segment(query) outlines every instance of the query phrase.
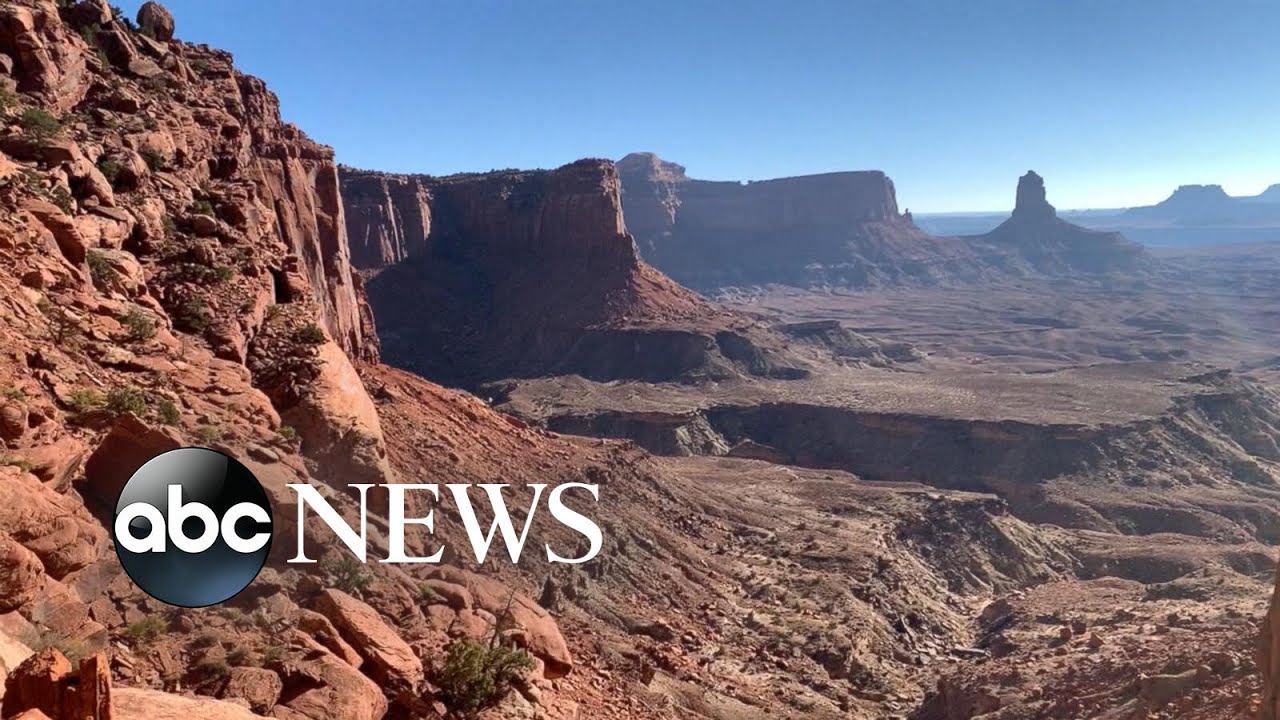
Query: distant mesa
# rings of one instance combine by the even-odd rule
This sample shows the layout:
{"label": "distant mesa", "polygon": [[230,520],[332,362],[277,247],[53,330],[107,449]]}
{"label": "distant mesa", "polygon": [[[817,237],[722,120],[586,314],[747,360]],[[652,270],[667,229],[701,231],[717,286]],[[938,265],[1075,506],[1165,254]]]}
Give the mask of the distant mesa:
{"label": "distant mesa", "polygon": [[1223,226],[1280,223],[1280,184],[1270,186],[1257,196],[1231,196],[1219,184],[1203,185],[1184,185],[1177,188],[1167,199],[1153,206],[1137,207],[1127,210],[1122,217],[1127,221],[1156,222],[1187,226],[1202,225],[1212,225]]}
{"label": "distant mesa", "polygon": [[743,183],[689,179],[684,167],[649,153],[632,153],[618,161],[625,220],[645,258],[677,281],[710,294],[734,287],[780,284],[802,287],[862,287],[962,283],[1041,273],[1107,272],[1127,268],[1142,252],[1138,246],[1113,233],[1096,233],[1060,220],[1046,197],[1044,179],[1032,171],[1020,178],[1014,215],[1000,228],[984,236],[948,237],[931,235],[915,225],[910,213],[899,211],[893,181],[882,171],[837,172]]}

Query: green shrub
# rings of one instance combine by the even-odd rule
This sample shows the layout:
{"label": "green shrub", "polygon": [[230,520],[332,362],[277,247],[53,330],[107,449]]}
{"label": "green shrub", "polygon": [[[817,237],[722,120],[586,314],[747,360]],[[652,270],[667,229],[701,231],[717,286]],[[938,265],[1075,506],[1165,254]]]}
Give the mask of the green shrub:
{"label": "green shrub", "polygon": [[262,664],[267,665],[279,662],[285,657],[285,650],[283,646],[277,645],[270,645],[263,649],[261,653],[261,658]]}
{"label": "green shrub", "polygon": [[6,399],[13,400],[22,400],[26,398],[26,393],[24,389],[19,387],[6,387],[3,391],[3,395]]}
{"label": "green shrub", "polygon": [[0,457],[0,465],[16,467],[25,472],[30,472],[34,466],[26,459],[8,456]]}
{"label": "green shrub", "polygon": [[295,441],[298,437],[296,429],[289,425],[282,425],[278,431],[279,436],[283,439],[289,442]]}
{"label": "green shrub", "polygon": [[148,148],[141,151],[141,155],[148,167],[152,172],[156,172],[164,170],[167,164],[164,156],[158,151],[154,149]]}
{"label": "green shrub", "polygon": [[101,408],[105,402],[104,396],[98,391],[94,389],[81,389],[72,392],[68,400],[68,404],[74,412],[79,413],[87,412]]}
{"label": "green shrub", "polygon": [[50,191],[50,199],[65,213],[72,213],[73,204],[73,199],[68,189],[61,185],[55,185]]}
{"label": "green shrub", "polygon": [[317,324],[311,323],[298,329],[296,333],[296,337],[298,341],[305,344],[316,345],[322,344],[327,341],[327,337],[322,329]]}
{"label": "green shrub", "polygon": [[146,396],[142,390],[133,386],[117,386],[109,390],[106,397],[106,409],[113,414],[133,413],[138,416],[143,416],[147,408]]}
{"label": "green shrub", "polygon": [[97,165],[98,169],[113,187],[117,184],[122,168],[121,163],[105,157],[100,159]]}
{"label": "green shrub", "polygon": [[476,717],[480,712],[497,704],[506,694],[523,673],[534,666],[533,660],[525,651],[498,644],[486,644],[467,638],[456,640],[449,645],[444,665],[436,678],[442,700],[456,715],[466,718]]}
{"label": "green shrub", "polygon": [[207,305],[203,299],[194,296],[182,303],[175,314],[175,318],[180,328],[196,333],[203,332],[208,326]]}
{"label": "green shrub", "polygon": [[243,648],[236,648],[229,651],[226,656],[226,662],[231,666],[244,666],[253,664],[249,651]]}
{"label": "green shrub", "polygon": [[148,644],[154,641],[169,630],[169,624],[163,617],[156,615],[151,615],[130,625],[126,629],[125,634],[129,639],[137,643]]}
{"label": "green shrub", "polygon": [[18,104],[18,96],[12,91],[7,88],[0,87],[0,114],[6,114]]}
{"label": "green shrub", "polygon": [[57,344],[61,344],[78,336],[80,331],[75,319],[67,310],[49,301],[47,297],[42,297],[37,304],[37,308],[46,318],[50,324],[53,338]]}
{"label": "green shrub", "polygon": [[201,425],[195,429],[193,434],[198,441],[206,445],[218,442],[223,438],[223,433],[218,427],[210,425]]}
{"label": "green shrub", "polygon": [[118,278],[118,273],[102,251],[96,250],[89,250],[86,256],[86,261],[89,268],[90,275],[95,284],[107,285],[114,281]]}
{"label": "green shrub", "polygon": [[423,605],[438,604],[441,600],[440,595],[432,588],[428,585],[424,583],[419,585],[419,598]]}
{"label": "green shrub", "polygon": [[318,565],[318,569],[325,575],[327,581],[330,586],[352,595],[360,597],[372,581],[373,577],[361,562],[355,558],[344,554],[336,554],[322,559]]}
{"label": "green shrub", "polygon": [[131,307],[119,320],[128,332],[131,339],[137,341],[142,341],[152,338],[156,333],[158,323],[138,307]]}
{"label": "green shrub", "polygon": [[193,643],[194,647],[203,649],[219,645],[220,641],[218,636],[215,634],[210,632],[206,632],[196,637]]}
{"label": "green shrub", "polygon": [[219,679],[224,678],[230,673],[230,668],[225,659],[218,657],[210,657],[201,660],[196,666],[196,669],[199,674],[210,679]]}
{"label": "green shrub", "polygon": [[89,46],[94,47],[98,45],[98,34],[101,28],[96,22],[85,26],[80,29],[80,34],[82,38]]}
{"label": "green shrub", "polygon": [[19,118],[19,124],[28,137],[38,143],[44,143],[56,136],[61,130],[61,122],[57,117],[40,108],[30,107],[23,111]]}
{"label": "green shrub", "polygon": [[214,216],[215,212],[212,203],[207,199],[198,199],[193,201],[189,209],[190,213],[194,214]]}
{"label": "green shrub", "polygon": [[175,403],[170,399],[166,397],[162,397],[157,403],[157,411],[160,421],[166,425],[177,425],[180,420],[181,414],[179,409]]}

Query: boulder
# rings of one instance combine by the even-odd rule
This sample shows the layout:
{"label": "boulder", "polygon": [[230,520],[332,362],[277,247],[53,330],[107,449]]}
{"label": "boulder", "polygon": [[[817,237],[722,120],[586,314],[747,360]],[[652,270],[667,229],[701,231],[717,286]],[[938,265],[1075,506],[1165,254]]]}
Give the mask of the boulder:
{"label": "boulder", "polygon": [[35,476],[12,467],[1,467],[0,482],[5,488],[4,502],[0,502],[0,529],[39,557],[48,573],[57,578],[96,561],[106,542],[106,531],[87,511],[80,499],[61,494],[43,484]]}
{"label": "boulder", "polygon": [[184,446],[181,438],[173,429],[162,427],[152,427],[137,417],[127,413],[116,418],[111,429],[88,459],[85,468],[87,492],[110,507],[114,505],[122,488],[135,471],[157,454]]}
{"label": "boulder", "polygon": [[382,618],[376,610],[367,604],[339,590],[330,588],[320,592],[315,601],[315,609],[330,620],[342,636],[365,661],[368,674],[383,685],[392,684],[415,687],[423,680],[423,665],[411,648]]}
{"label": "boulder", "polygon": [[6,535],[0,534],[0,614],[16,610],[34,599],[40,592],[43,585],[44,569],[38,557],[19,543]]}
{"label": "boulder", "polygon": [[388,710],[388,702],[377,684],[347,663],[326,652],[317,652],[299,661],[289,661],[282,675],[284,689],[281,697],[286,699],[271,712],[279,720],[329,720],[336,717],[345,720],[381,720]]}
{"label": "boulder", "polygon": [[186,697],[147,689],[122,687],[114,690],[115,706],[111,720],[267,720],[264,716],[256,714],[240,705],[204,697]]}
{"label": "boulder", "polygon": [[3,704],[3,717],[9,717],[36,709],[54,720],[113,720],[110,670],[105,654],[99,653],[80,661],[78,670],[74,670],[71,664],[60,651],[51,648],[32,655],[15,669],[6,680]]}
{"label": "boulder", "polygon": [[297,616],[297,623],[298,629],[305,633],[312,639],[358,670],[363,663],[362,658],[351,645],[344,640],[329,619],[320,613],[306,609],[299,609]]}
{"label": "boulder", "polygon": [[268,669],[253,667],[234,667],[230,671],[227,681],[218,696],[222,698],[242,699],[248,703],[250,708],[256,712],[268,712],[279,699],[283,686],[280,676]]}
{"label": "boulder", "polygon": [[159,3],[152,1],[147,1],[139,9],[136,16],[137,25],[142,32],[159,41],[165,42],[170,40],[174,37],[175,29],[175,22],[173,16],[169,10]]}
{"label": "boulder", "polygon": [[511,589],[497,581],[450,566],[438,566],[431,572],[434,578],[467,588],[476,606],[500,619],[504,613],[509,615],[509,623],[524,632],[513,635],[513,639],[546,664],[546,678],[551,679],[566,676],[573,669],[573,660],[566,643],[553,617],[530,598],[519,593],[512,594]]}

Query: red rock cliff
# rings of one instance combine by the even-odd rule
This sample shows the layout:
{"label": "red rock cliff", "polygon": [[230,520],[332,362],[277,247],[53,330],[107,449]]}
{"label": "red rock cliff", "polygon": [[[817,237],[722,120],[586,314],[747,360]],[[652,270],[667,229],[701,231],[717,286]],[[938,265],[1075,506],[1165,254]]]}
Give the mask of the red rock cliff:
{"label": "red rock cliff", "polygon": [[804,285],[816,282],[873,283],[906,275],[930,275],[932,264],[965,254],[955,243],[920,232],[898,208],[893,182],[881,171],[831,173],[745,183],[692,180],[685,175],[684,168],[649,153],[633,153],[619,161],[627,226],[633,231],[646,258],[677,280],[702,289],[776,282]]}
{"label": "red rock cliff", "polygon": [[370,274],[369,289],[389,361],[433,378],[462,383],[481,377],[547,372],[588,333],[596,337],[606,329],[715,323],[724,314],[643,262],[623,222],[618,171],[608,160],[581,160],[550,171],[507,171],[439,177],[391,175],[341,168],[349,235],[356,239],[356,263]]}

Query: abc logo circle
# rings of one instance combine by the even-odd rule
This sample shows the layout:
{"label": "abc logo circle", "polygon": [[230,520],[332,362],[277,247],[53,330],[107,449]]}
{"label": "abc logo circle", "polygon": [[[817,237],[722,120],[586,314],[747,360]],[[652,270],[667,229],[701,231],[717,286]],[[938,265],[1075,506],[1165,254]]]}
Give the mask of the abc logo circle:
{"label": "abc logo circle", "polygon": [[257,577],[269,554],[272,536],[272,507],[260,483],[244,465],[224,454],[204,448],[190,447],[168,451],[151,459],[134,473],[120,493],[112,526],[112,538],[122,566],[133,581],[150,596],[169,604],[187,607],[205,607],[232,598]]}

